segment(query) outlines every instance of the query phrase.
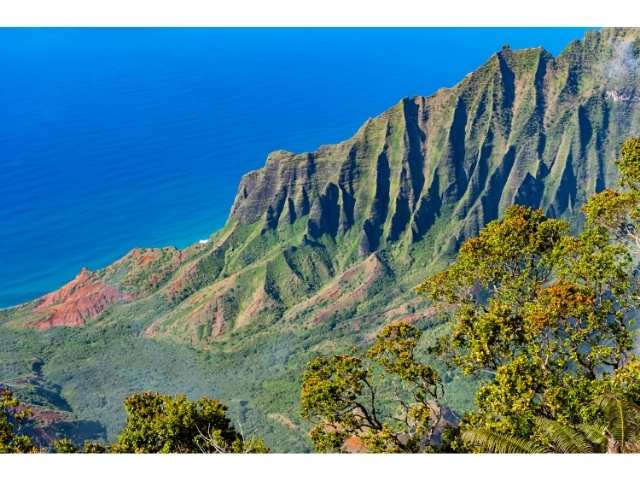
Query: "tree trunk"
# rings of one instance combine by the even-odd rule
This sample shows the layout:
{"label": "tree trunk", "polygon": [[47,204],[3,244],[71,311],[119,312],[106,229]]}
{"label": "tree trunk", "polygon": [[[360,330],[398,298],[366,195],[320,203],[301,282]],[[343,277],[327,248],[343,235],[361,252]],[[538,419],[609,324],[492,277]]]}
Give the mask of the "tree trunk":
{"label": "tree trunk", "polygon": [[608,454],[614,454],[621,453],[620,449],[620,445],[618,441],[613,438],[608,438],[608,442],[607,451]]}

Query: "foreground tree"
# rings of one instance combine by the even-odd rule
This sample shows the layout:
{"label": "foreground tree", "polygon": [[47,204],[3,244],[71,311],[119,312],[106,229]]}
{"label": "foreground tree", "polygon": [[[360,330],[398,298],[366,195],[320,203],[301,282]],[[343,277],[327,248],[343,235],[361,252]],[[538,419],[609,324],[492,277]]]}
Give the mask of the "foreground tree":
{"label": "foreground tree", "polygon": [[464,427],[461,437],[464,441],[482,451],[497,453],[538,453],[543,452],[568,453],[640,453],[640,359],[634,358],[610,375],[604,376],[597,386],[592,406],[596,411],[596,417],[589,423],[570,424],[569,423],[536,416],[534,423],[537,428],[537,434],[529,439],[512,435],[498,433],[485,427],[476,428]]}
{"label": "foreground tree", "polygon": [[348,451],[352,446],[372,452],[415,452],[431,450],[436,429],[441,426],[443,408],[438,404],[442,394],[442,385],[438,374],[433,368],[417,361],[415,353],[420,333],[415,327],[402,323],[387,326],[382,330],[369,350],[362,356],[344,354],[317,358],[309,363],[304,373],[301,394],[301,412],[303,417],[315,424],[310,435],[316,450],[320,452]]}
{"label": "foreground tree", "polygon": [[268,451],[261,440],[246,440],[235,429],[226,415],[227,407],[215,400],[204,397],[194,402],[181,395],[173,397],[156,393],[146,392],[133,394],[125,400],[124,404],[127,415],[127,422],[117,441],[112,447],[113,452],[130,453],[264,453]]}
{"label": "foreground tree", "polygon": [[27,435],[19,432],[29,419],[30,413],[28,409],[21,405],[10,390],[0,387],[0,453],[34,453],[38,451],[37,447],[31,438]]}
{"label": "foreground tree", "polygon": [[80,451],[76,445],[68,438],[61,438],[63,439],[58,439],[54,441],[52,445],[52,449],[53,453],[63,453],[61,454],[70,453],[79,453]]}
{"label": "foreground tree", "polygon": [[97,442],[89,441],[85,441],[81,449],[69,439],[63,438],[54,441],[52,445],[52,453],[88,453],[92,454],[101,453],[107,453],[110,451],[110,447]]}
{"label": "foreground tree", "polygon": [[[632,312],[638,305],[638,286],[633,274],[633,262],[627,246],[634,242],[639,194],[636,189],[640,183],[640,142],[634,140],[623,147],[620,165],[623,183],[631,189],[626,193],[607,191],[595,196],[585,207],[587,226],[578,236],[569,235],[567,223],[545,217],[541,211],[519,206],[510,207],[502,220],[489,223],[478,236],[464,243],[455,262],[446,270],[426,280],[418,289],[451,319],[451,334],[442,338],[437,351],[468,374],[488,373],[491,380],[479,388],[476,397],[478,408],[466,416],[463,427],[466,440],[483,437],[489,443],[502,439],[515,449],[520,441],[547,450],[549,427],[563,425],[574,430],[580,425],[596,425],[604,407],[596,402],[611,381],[634,365],[633,347]],[[633,392],[639,388],[640,378],[632,376],[616,394],[626,406],[640,402]],[[483,442],[473,441],[476,448]]]}
{"label": "foreground tree", "polygon": [[620,172],[620,189],[606,189],[590,198],[583,208],[588,224],[604,228],[615,239],[629,248],[634,254],[640,254],[640,138],[631,138],[623,143],[619,160],[616,163]]}
{"label": "foreground tree", "polygon": [[[640,453],[640,405],[631,399],[628,390],[625,395],[613,389],[595,400],[594,405],[599,415],[593,422],[574,425],[542,417],[535,417],[534,422],[537,432],[535,437],[528,439],[497,433],[486,428],[469,428],[462,431],[461,439],[484,452],[501,453],[540,453],[544,452],[561,453]],[[637,360],[628,365],[621,373],[625,375],[631,374],[635,376],[636,385],[640,385],[639,375],[640,365]]]}

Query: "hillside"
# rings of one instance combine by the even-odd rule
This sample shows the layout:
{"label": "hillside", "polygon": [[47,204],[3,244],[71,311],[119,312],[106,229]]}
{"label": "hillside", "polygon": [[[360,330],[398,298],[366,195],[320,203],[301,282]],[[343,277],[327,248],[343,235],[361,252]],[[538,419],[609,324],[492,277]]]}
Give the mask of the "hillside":
{"label": "hillside", "polygon": [[[541,208],[550,215],[580,223],[579,207],[587,197],[615,181],[614,160],[623,138],[640,132],[640,29],[603,29],[569,45],[557,59],[541,48],[514,51],[505,46],[458,84],[427,97],[406,98],[378,116],[367,120],[349,140],[306,153],[272,152],[263,168],[246,174],[241,182],[226,226],[204,243],[181,250],[170,248],[135,249],[115,263],[94,273],[83,269],[71,283],[35,301],[0,312],[0,383],[27,375],[35,358],[43,364],[42,373],[80,421],[103,421],[107,436],[113,436],[120,421],[119,403],[125,394],[140,388],[213,395],[230,404],[235,415],[250,430],[263,435],[276,450],[304,449],[304,427],[297,414],[297,384],[301,366],[313,353],[333,351],[367,341],[381,324],[398,319],[414,322],[425,328],[446,328],[435,324],[429,306],[414,294],[414,286],[429,273],[442,267],[461,243],[515,202]],[[459,410],[469,405],[468,388],[455,372],[448,372],[450,403]]]}

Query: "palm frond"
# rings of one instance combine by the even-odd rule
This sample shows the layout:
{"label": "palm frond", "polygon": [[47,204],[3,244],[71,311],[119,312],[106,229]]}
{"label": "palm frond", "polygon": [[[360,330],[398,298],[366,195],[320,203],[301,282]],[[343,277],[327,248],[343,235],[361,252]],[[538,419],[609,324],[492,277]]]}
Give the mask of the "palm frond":
{"label": "palm frond", "polygon": [[575,427],[585,436],[586,440],[596,445],[606,445],[607,441],[606,432],[607,427],[605,423],[588,424],[584,423],[580,424]]}
{"label": "palm frond", "polygon": [[640,406],[626,399],[608,394],[599,398],[597,402],[599,407],[603,413],[607,425],[607,429],[612,437],[620,444],[620,448],[624,451],[627,442],[637,439],[640,435]]}
{"label": "palm frond", "polygon": [[543,449],[534,443],[527,440],[507,435],[497,433],[483,429],[470,429],[462,432],[462,440],[474,445],[479,448],[484,452],[489,453],[502,453],[506,454],[523,453],[531,454],[532,453],[543,453]]}
{"label": "palm frond", "polygon": [[537,427],[544,433],[546,438],[558,453],[592,453],[594,450],[592,446],[581,431],[571,426],[566,425],[556,421],[541,417],[537,417],[534,421]]}

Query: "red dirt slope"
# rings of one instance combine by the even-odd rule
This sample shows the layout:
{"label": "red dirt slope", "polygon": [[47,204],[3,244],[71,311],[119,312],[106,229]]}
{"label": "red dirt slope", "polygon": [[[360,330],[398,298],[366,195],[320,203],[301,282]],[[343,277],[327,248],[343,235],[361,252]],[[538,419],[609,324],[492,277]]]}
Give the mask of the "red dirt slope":
{"label": "red dirt slope", "polygon": [[111,305],[120,301],[128,301],[133,299],[131,294],[126,294],[96,278],[95,274],[87,269],[82,269],[76,278],[60,289],[44,296],[34,310],[38,313],[45,313],[44,317],[32,323],[31,326],[40,330],[44,330],[58,326],[67,326],[76,327],[83,326],[87,320],[95,318]]}

